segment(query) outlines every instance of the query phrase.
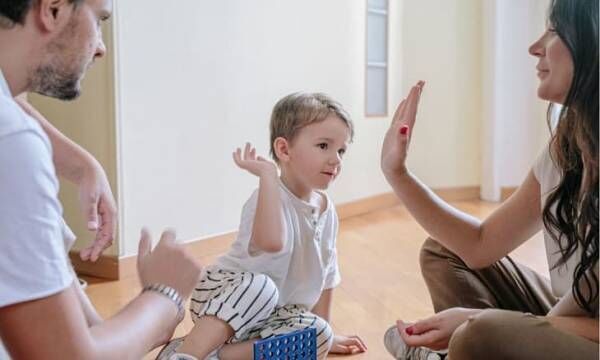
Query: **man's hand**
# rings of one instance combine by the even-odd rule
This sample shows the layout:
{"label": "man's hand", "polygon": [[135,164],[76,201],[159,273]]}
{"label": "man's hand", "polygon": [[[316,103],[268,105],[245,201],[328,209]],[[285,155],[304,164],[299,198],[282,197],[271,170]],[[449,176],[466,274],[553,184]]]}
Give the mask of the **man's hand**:
{"label": "man's hand", "polygon": [[115,201],[109,184],[106,175],[100,165],[93,161],[93,166],[88,170],[84,171],[79,184],[79,194],[80,206],[86,219],[88,230],[95,232],[95,238],[92,244],[80,251],[80,256],[82,260],[87,261],[87,260],[96,261],[105,249],[111,246],[114,240],[117,221],[117,210]]}

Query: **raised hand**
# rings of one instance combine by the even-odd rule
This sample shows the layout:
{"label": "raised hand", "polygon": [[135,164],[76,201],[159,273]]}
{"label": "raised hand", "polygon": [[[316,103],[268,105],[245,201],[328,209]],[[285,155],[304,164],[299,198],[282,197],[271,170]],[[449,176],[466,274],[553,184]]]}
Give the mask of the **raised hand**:
{"label": "raised hand", "polygon": [[419,80],[412,88],[407,98],[402,100],[395,112],[390,126],[385,136],[381,153],[381,167],[386,177],[401,175],[407,171],[406,166],[406,159],[411,136],[411,132],[415,123],[421,93],[425,83]]}
{"label": "raised hand", "polygon": [[246,143],[243,153],[241,149],[237,148],[233,155],[233,159],[237,166],[259,177],[272,175],[277,176],[277,168],[274,163],[260,156],[256,156],[256,150],[250,143]]}

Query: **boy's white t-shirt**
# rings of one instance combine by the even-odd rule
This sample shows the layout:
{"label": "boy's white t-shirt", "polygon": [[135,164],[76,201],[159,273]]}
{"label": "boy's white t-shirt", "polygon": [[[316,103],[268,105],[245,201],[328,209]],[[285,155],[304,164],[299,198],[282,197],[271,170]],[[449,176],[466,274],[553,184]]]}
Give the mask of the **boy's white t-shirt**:
{"label": "boy's white t-shirt", "polygon": [[212,268],[227,270],[244,271],[266,274],[275,282],[279,291],[279,305],[296,304],[311,309],[317,302],[323,290],[333,288],[341,282],[337,258],[336,243],[338,228],[338,217],[331,200],[324,192],[318,192],[327,203],[324,211],[319,215],[321,209],[317,206],[299,199],[280,182],[280,194],[284,227],[283,237],[284,241],[283,249],[279,252],[273,253],[250,251],[249,246],[257,204],[258,190],[255,191],[243,207],[238,236],[228,253],[218,258]]}
{"label": "boy's white t-shirt", "polygon": [[0,278],[0,307],[41,298],[55,294],[70,286],[73,280],[67,253],[76,238],[64,221],[62,215],[62,208],[58,198],[59,184],[53,164],[51,143],[39,123],[26,114],[14,100],[0,70]]}

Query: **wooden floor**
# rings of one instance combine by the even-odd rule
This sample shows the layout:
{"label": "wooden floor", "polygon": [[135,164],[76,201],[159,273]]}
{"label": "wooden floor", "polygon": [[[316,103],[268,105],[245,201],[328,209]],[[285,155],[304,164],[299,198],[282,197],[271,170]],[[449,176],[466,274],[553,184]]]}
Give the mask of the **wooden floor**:
{"label": "wooden floor", "polygon": [[[368,347],[368,353],[352,356],[351,359],[389,359],[382,342],[384,331],[399,318],[406,320],[415,320],[432,314],[432,308],[426,287],[421,277],[418,262],[419,249],[426,235],[403,207],[396,207],[342,220],[338,242],[338,253],[343,283],[335,290],[332,318],[332,324],[336,333],[360,335]],[[110,317],[141,290],[135,277],[114,281],[100,281],[91,279],[87,292],[103,317]],[[515,258],[543,274],[548,274],[541,233],[514,252]],[[475,201],[451,202],[456,207],[480,218],[487,216],[498,204]],[[176,337],[186,334],[193,324],[187,314],[186,318],[176,331]],[[197,254],[203,265],[212,262],[216,256],[204,256]],[[146,359],[154,359],[149,354]]]}

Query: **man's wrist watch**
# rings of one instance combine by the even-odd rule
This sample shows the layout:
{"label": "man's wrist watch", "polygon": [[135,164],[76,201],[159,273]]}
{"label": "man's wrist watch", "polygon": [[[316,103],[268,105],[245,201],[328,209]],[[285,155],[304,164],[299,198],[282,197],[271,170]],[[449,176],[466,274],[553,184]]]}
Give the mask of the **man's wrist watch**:
{"label": "man's wrist watch", "polygon": [[156,292],[168,298],[176,304],[178,311],[178,320],[181,321],[184,316],[184,300],[182,296],[173,288],[169,286],[162,284],[157,283],[153,284],[147,285],[143,288],[142,293],[147,291],[151,291]]}

